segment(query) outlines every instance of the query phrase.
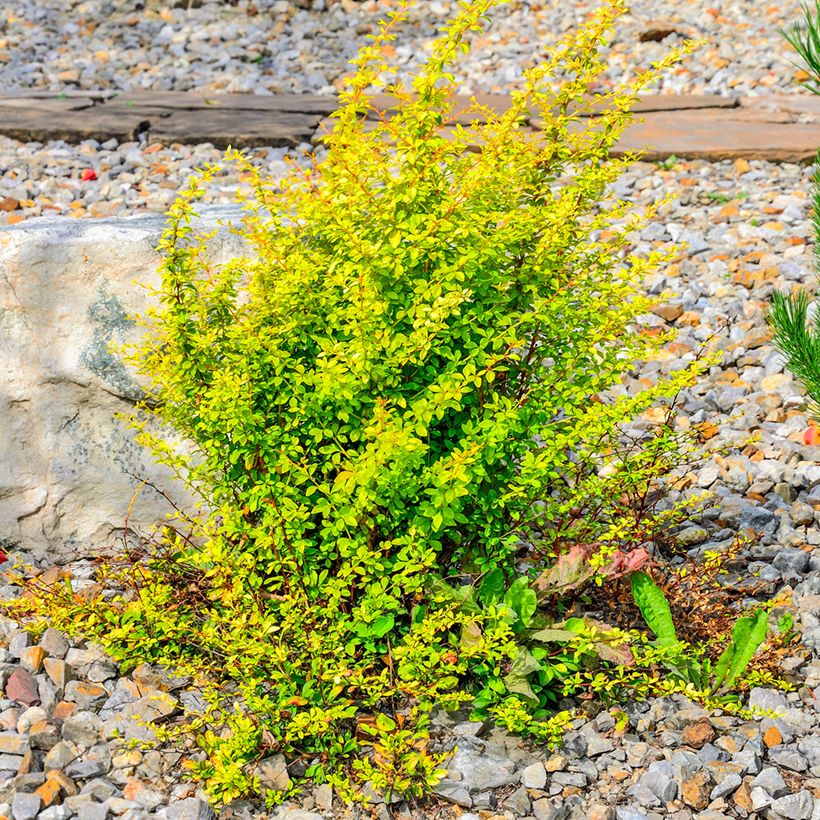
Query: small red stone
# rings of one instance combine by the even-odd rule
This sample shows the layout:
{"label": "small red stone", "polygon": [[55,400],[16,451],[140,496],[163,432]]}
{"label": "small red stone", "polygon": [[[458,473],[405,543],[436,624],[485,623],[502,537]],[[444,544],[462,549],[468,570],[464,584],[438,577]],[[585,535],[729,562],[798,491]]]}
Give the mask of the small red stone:
{"label": "small red stone", "polygon": [[93,181],[97,179],[97,175],[95,171],[89,168],[90,169],[84,169],[81,173],[81,181]]}
{"label": "small red stone", "polygon": [[16,702],[29,706],[39,703],[40,700],[37,683],[33,676],[26,670],[19,668],[14,671],[9,678],[5,690],[6,697]]}
{"label": "small red stone", "polygon": [[812,446],[820,443],[820,438],[817,429],[814,425],[810,425],[805,431],[803,435],[803,443],[808,446]]}

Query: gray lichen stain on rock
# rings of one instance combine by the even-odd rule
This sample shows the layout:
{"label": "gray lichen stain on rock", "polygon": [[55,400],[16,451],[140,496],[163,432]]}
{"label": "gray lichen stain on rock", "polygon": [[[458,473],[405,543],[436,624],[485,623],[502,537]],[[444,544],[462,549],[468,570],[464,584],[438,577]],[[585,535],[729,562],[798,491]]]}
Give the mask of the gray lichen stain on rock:
{"label": "gray lichen stain on rock", "polygon": [[87,316],[93,328],[93,337],[81,353],[81,361],[89,370],[103,381],[111,393],[131,401],[139,401],[146,397],[145,391],[136,383],[126,370],[122,362],[112,351],[112,344],[122,343],[127,331],[134,327],[135,323],[126,313],[117,297],[107,292],[107,288],[104,284],[100,289],[96,300],[89,306]]}

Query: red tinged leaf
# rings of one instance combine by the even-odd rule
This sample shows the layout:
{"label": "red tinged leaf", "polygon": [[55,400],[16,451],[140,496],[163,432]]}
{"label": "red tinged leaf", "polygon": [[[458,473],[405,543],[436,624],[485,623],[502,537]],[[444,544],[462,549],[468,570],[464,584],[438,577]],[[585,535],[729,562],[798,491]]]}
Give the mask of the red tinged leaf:
{"label": "red tinged leaf", "polygon": [[[597,548],[592,545],[575,545],[559,557],[554,565],[541,573],[531,585],[541,600],[554,594],[563,594],[583,586],[595,575],[595,570],[589,563]],[[650,561],[650,556],[642,547],[626,552],[618,550],[614,552],[609,563],[598,571],[602,574],[614,578],[636,571]]]}
{"label": "red tinged leaf", "polygon": [[594,570],[589,564],[589,560],[595,549],[590,545],[573,545],[567,552],[558,557],[555,564],[540,574],[535,580],[532,585],[540,600],[552,595],[565,593],[581,586],[594,576]]}
{"label": "red tinged leaf", "polygon": [[609,565],[603,570],[609,577],[616,577],[630,573],[639,570],[651,560],[650,556],[646,550],[642,548],[637,548],[628,552],[616,550]]}
{"label": "red tinged leaf", "polygon": [[811,424],[805,431],[803,435],[803,441],[804,445],[811,446],[816,445],[820,443],[820,436],[815,425]]}
{"label": "red tinged leaf", "polygon": [[80,177],[82,181],[93,181],[97,179],[97,174],[93,169],[87,168],[82,171]]}

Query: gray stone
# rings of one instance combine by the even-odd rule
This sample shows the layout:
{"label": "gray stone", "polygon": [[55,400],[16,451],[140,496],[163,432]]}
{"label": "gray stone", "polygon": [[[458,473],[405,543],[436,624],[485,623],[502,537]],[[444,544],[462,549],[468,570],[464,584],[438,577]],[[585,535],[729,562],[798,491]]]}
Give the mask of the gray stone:
{"label": "gray stone", "polygon": [[16,658],[20,658],[23,650],[31,646],[31,636],[29,633],[22,631],[18,631],[11,636],[8,645],[8,650],[11,655]]}
{"label": "gray stone", "polygon": [[538,820],[565,820],[569,815],[569,807],[555,802],[547,798],[541,798],[533,802],[531,810],[534,817]]}
{"label": "gray stone", "polygon": [[750,787],[753,788],[759,787],[765,789],[767,793],[774,797],[779,797],[785,794],[787,790],[785,781],[776,767],[765,767],[750,783]]}
{"label": "gray stone", "polygon": [[116,676],[118,671],[116,665],[110,662],[104,661],[95,661],[90,666],[85,676],[89,680],[93,682],[101,683]]}
{"label": "gray stone", "polygon": [[97,743],[100,737],[100,730],[103,722],[97,715],[87,712],[82,712],[69,716],[64,722],[62,728],[62,736],[64,740],[70,741],[79,745],[89,747]]}
{"label": "gray stone", "polygon": [[162,792],[152,788],[142,787],[133,795],[133,799],[141,804],[144,808],[151,809],[156,809],[166,804],[167,800],[167,796]]}
{"label": "gray stone", "polygon": [[774,513],[764,507],[750,505],[744,508],[740,517],[740,525],[741,529],[751,529],[758,533],[765,534],[772,534],[777,530],[778,522]]}
{"label": "gray stone", "polygon": [[565,733],[562,743],[561,750],[562,754],[568,757],[584,757],[587,753],[587,738],[579,732],[573,731]]}
{"label": "gray stone", "polygon": [[[111,782],[103,778],[97,778],[87,782],[81,789],[80,794],[89,795],[102,804],[111,798],[115,796],[118,790]],[[137,802],[136,807],[140,807]]]}
{"label": "gray stone", "polygon": [[517,789],[502,802],[502,807],[520,816],[527,816],[530,812],[531,806],[531,802],[526,788],[523,785]]}
{"label": "gray stone", "polygon": [[91,802],[89,801],[82,806],[81,813],[78,813],[78,817],[82,817],[85,820],[107,820],[109,813],[108,807],[100,803]]}
{"label": "gray stone", "polygon": [[18,755],[6,754],[0,754],[0,771],[5,772],[18,772],[23,761],[23,757]]}
{"label": "gray stone", "polygon": [[313,793],[314,800],[317,807],[324,811],[330,812],[333,807],[333,788],[328,784],[323,784],[314,788]]}
{"label": "gray stone", "polygon": [[740,775],[736,773],[730,773],[714,787],[710,795],[710,802],[725,797],[731,794],[739,788],[743,781]]}
{"label": "gray stone", "polygon": [[2,732],[0,735],[0,753],[16,755],[23,755],[30,747],[30,740],[28,735],[11,732]]}
{"label": "gray stone", "polygon": [[101,760],[79,760],[68,765],[65,769],[65,773],[74,780],[84,780],[93,778],[107,773],[109,769]]}
{"label": "gray stone", "polygon": [[55,658],[60,660],[64,659],[70,647],[68,639],[58,630],[52,627],[48,627],[42,634],[39,641],[39,646],[44,649],[49,657]]}
{"label": "gray stone", "polygon": [[135,702],[138,698],[127,689],[118,687],[114,689],[111,695],[103,704],[100,710],[99,715],[101,719],[106,720],[121,712],[123,707],[128,704]]}
{"label": "gray stone", "polygon": [[814,510],[810,505],[800,501],[796,501],[791,505],[790,514],[792,521],[795,526],[811,526],[814,522]]}
{"label": "gray stone", "polygon": [[616,816],[617,820],[648,820],[648,815],[643,812],[632,807],[616,807]]}
{"label": "gray stone", "polygon": [[778,815],[789,820],[809,820],[812,816],[814,806],[814,802],[810,792],[804,789],[796,793],[787,795],[774,800],[771,805],[771,809]]}
{"label": "gray stone", "polygon": [[762,687],[754,687],[750,693],[748,703],[749,707],[779,712],[783,712],[789,708],[789,704],[784,694],[776,690]]}
{"label": "gray stone", "polygon": [[788,482],[780,482],[775,485],[774,489],[774,493],[788,503],[794,501],[797,495],[797,492],[793,486]]}
{"label": "gray stone", "polygon": [[34,820],[40,810],[42,802],[40,797],[34,794],[18,793],[13,796],[11,803],[12,816],[14,820]]}
{"label": "gray stone", "polygon": [[[484,791],[472,795],[472,808],[480,810],[494,809],[497,805],[497,801],[494,792],[490,791]],[[383,820],[393,820],[388,815]]]}
{"label": "gray stone", "polygon": [[707,763],[715,761],[724,761],[728,759],[728,754],[723,750],[718,748],[711,743],[706,743],[702,748],[697,751],[697,759],[702,763]]}
{"label": "gray stone", "polygon": [[87,709],[100,706],[109,696],[104,687],[94,684],[86,684],[85,682],[77,680],[68,680],[65,685],[65,700],[76,703],[80,709]]}
{"label": "gray stone", "polygon": [[72,813],[65,805],[59,804],[61,805],[53,805],[40,812],[38,816],[38,820],[68,820],[68,818],[72,817]]}
{"label": "gray stone", "polygon": [[15,776],[13,782],[13,786],[16,791],[28,793],[33,792],[45,782],[46,777],[45,772],[35,771]]}
{"label": "gray stone", "polygon": [[322,815],[314,812],[297,809],[286,809],[279,812],[275,815],[275,820],[326,820]]}
{"label": "gray stone", "polygon": [[[813,769],[820,767],[820,736],[809,736],[798,741],[798,749],[806,758],[810,768]],[[820,692],[816,692],[813,697],[817,698],[820,697]]]}
{"label": "gray stone", "polygon": [[816,484],[818,485],[812,487],[807,496],[808,503],[814,507],[820,506],[820,484]]}
{"label": "gray stone", "polygon": [[132,718],[141,723],[149,723],[159,719],[166,718],[179,711],[178,701],[176,697],[168,693],[156,692],[124,706],[121,712],[123,718]]}
{"label": "gray stone", "polygon": [[288,773],[286,758],[281,754],[277,754],[264,759],[257,764],[256,773],[259,779],[260,785],[265,789],[273,789],[279,791],[286,791],[291,786],[291,779]]}
{"label": "gray stone", "polygon": [[557,772],[552,775],[552,782],[566,786],[573,786],[579,788],[584,788],[587,784],[587,775],[582,772],[571,772],[566,771],[562,772]]}
{"label": "gray stone", "polygon": [[766,790],[760,787],[751,788],[750,797],[754,811],[758,811],[770,805],[771,805],[773,798]]}
{"label": "gray stone", "polygon": [[63,805],[71,811],[72,813],[82,815],[88,805],[94,804],[94,800],[89,795],[73,794],[74,795],[67,796]]}
{"label": "gray stone", "polygon": [[[45,674],[40,674],[36,677],[40,698],[40,702],[45,711],[50,714],[60,698],[61,693],[49,677]],[[48,659],[54,662],[60,663],[53,659]]]}
{"label": "gray stone", "polygon": [[675,770],[672,763],[665,761],[658,761],[650,764],[647,770],[640,779],[640,784],[647,788],[664,804],[668,804],[675,800],[678,794],[678,785],[675,780]]}
{"label": "gray stone", "polygon": [[483,735],[486,731],[487,725],[487,721],[463,721],[452,727],[452,733],[457,737],[468,737],[477,738]]}
{"label": "gray stone", "polygon": [[586,776],[588,784],[598,780],[599,768],[593,760],[583,758],[572,763],[569,771],[574,772],[582,773]]}
{"label": "gray stone", "polygon": [[166,820],[215,820],[216,816],[207,802],[197,797],[191,797],[186,799],[174,802],[168,805],[165,809]]}
{"label": "gray stone", "polygon": [[754,749],[745,749],[732,756],[731,761],[743,767],[743,773],[755,775],[760,772],[762,765],[762,757],[758,750]]}
{"label": "gray stone", "polygon": [[106,656],[105,651],[100,647],[96,645],[90,645],[85,648],[72,647],[68,651],[64,659],[70,665],[82,673],[96,660],[105,660]]}
{"label": "gray stone", "polygon": [[546,786],[547,776],[543,763],[537,762],[525,768],[521,773],[521,784],[527,788],[542,789]]}
{"label": "gray stone", "polygon": [[472,807],[472,799],[469,792],[462,783],[445,778],[436,784],[433,790],[434,794],[447,801],[466,808]]}
{"label": "gray stone", "polygon": [[769,759],[780,766],[784,767],[797,772],[802,772],[808,770],[808,764],[805,757],[794,747],[784,745],[773,747],[769,750]]}
{"label": "gray stone", "polygon": [[517,779],[515,763],[508,759],[486,755],[465,745],[458,749],[447,765],[448,771],[457,772],[461,775],[461,786],[471,792],[495,788],[515,783]]}
{"label": "gray stone", "polygon": [[[135,280],[156,284],[157,257],[154,250],[164,225],[164,217],[150,216],[107,221],[40,219],[0,229],[0,410],[4,444],[0,452],[0,531],[5,539],[25,543],[33,554],[55,560],[72,558],[80,547],[111,544],[128,516],[133,531],[163,520],[170,510],[168,502],[146,485],[130,503],[140,484],[137,475],[162,488],[185,507],[192,500],[166,469],[156,466],[117,415],[129,411],[144,391],[110,350],[110,343],[133,339],[137,330],[127,316],[145,310],[145,291],[133,285]],[[225,232],[211,244],[218,258],[241,253],[241,242]],[[208,227],[215,227],[214,216],[204,217]],[[42,355],[27,355],[37,349]]]}
{"label": "gray stone", "polygon": [[596,734],[588,737],[587,742],[587,755],[590,757],[595,757],[601,754],[608,753],[614,749],[614,743],[608,738]]}
{"label": "gray stone", "polygon": [[46,772],[52,769],[63,769],[74,760],[76,759],[79,753],[78,749],[74,744],[67,741],[61,741],[49,750],[44,759],[44,768]]}
{"label": "gray stone", "polygon": [[29,735],[32,748],[44,751],[47,751],[54,747],[60,740],[60,732],[56,726],[50,724],[41,730],[35,731]]}
{"label": "gray stone", "polygon": [[627,793],[630,797],[643,807],[654,807],[659,805],[663,802],[654,791],[640,782],[628,788]]}
{"label": "gray stone", "polygon": [[797,548],[787,548],[779,551],[773,561],[773,566],[782,572],[787,575],[800,575],[807,570],[810,556],[809,553]]}
{"label": "gray stone", "polygon": [[616,722],[614,717],[610,711],[602,711],[594,718],[594,725],[599,732],[607,732],[615,728]]}
{"label": "gray stone", "polygon": [[144,807],[138,802],[119,797],[114,796],[106,799],[104,802],[110,813],[119,816],[125,814],[130,811],[133,812],[140,812]]}
{"label": "gray stone", "polygon": [[708,538],[708,533],[704,528],[696,526],[691,526],[686,528],[676,535],[677,541],[684,546],[696,546],[705,542]]}

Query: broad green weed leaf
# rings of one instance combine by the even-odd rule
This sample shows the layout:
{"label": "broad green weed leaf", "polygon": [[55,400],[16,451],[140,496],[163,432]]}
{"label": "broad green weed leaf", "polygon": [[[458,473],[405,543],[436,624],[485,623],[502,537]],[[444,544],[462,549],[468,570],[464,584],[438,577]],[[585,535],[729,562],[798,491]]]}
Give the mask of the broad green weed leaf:
{"label": "broad green weed leaf", "polygon": [[736,624],[733,630],[732,641],[732,655],[724,685],[730,687],[747,666],[756,651],[766,638],[768,630],[767,613],[761,609],[755,615],[740,619]]}
{"label": "broad green weed leaf", "polygon": [[646,573],[638,571],[632,573],[630,577],[633,599],[640,610],[648,626],[656,636],[658,645],[665,647],[674,646],[678,641],[668,602],[663,592]]}

